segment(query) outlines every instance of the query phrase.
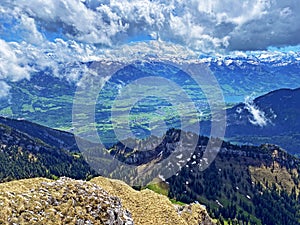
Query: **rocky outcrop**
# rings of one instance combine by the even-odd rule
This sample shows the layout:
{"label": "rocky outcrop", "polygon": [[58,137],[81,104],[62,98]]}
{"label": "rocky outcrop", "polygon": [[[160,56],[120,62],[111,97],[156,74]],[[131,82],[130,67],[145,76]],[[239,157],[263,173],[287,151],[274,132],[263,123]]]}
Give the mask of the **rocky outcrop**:
{"label": "rocky outcrop", "polygon": [[0,189],[0,224],[64,224],[89,225],[93,224],[118,225],[133,225],[133,221],[129,212],[123,208],[119,198],[111,196],[104,190],[98,186],[92,183],[83,181],[78,181],[68,178],[62,178],[54,182],[49,180],[40,181],[39,185],[35,183],[36,179],[32,179],[32,185],[27,183],[23,191],[18,190],[18,185],[22,185],[22,181],[15,182],[8,189],[6,184],[1,184]]}
{"label": "rocky outcrop", "polygon": [[62,178],[56,181],[43,178],[37,178],[14,181],[0,184],[0,224],[50,224],[95,225],[99,224],[112,225],[151,225],[155,224],[164,225],[209,225],[214,224],[204,207],[199,204],[194,204],[182,206],[175,205],[165,196],[156,193],[147,189],[140,191],[135,190],[122,181],[109,179],[102,177],[96,177],[89,182],[75,180],[68,178]]}
{"label": "rocky outcrop", "polygon": [[213,225],[215,224],[209,216],[207,212],[205,207],[199,204],[197,204],[193,203],[188,205],[182,206],[178,206],[177,209],[180,216],[186,221],[188,225]]}

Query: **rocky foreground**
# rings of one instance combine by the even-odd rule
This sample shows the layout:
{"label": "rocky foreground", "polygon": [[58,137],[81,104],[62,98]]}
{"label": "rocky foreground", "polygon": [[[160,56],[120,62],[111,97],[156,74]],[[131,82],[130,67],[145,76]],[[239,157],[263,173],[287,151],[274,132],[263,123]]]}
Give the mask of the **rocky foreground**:
{"label": "rocky foreground", "polygon": [[113,180],[101,177],[97,177],[89,182],[75,180],[68,178],[62,178],[56,181],[42,178],[38,178],[15,181],[0,184],[0,224],[74,224],[83,225],[100,224],[115,225],[150,224],[179,224],[185,225],[214,224],[204,209],[201,205],[197,204],[182,206],[174,206],[167,197],[155,193],[149,190],[136,191],[121,181]]}
{"label": "rocky foreground", "polygon": [[102,187],[109,193],[116,196],[120,197],[122,203],[124,207],[128,209],[132,214],[133,219],[135,225],[152,225],[156,224],[163,225],[167,224],[174,225],[197,225],[202,224],[209,225],[214,224],[209,216],[206,211],[204,207],[199,204],[193,204],[182,206],[174,205],[166,196],[158,194],[148,189],[145,189],[141,191],[137,191],[133,189],[125,183],[118,180],[114,180],[102,177],[96,177],[90,181]]}
{"label": "rocky foreground", "polygon": [[98,186],[90,182],[78,181],[67,178],[62,178],[54,182],[48,181],[40,181],[32,178],[32,187],[26,180],[26,189],[22,189],[23,181],[12,182],[13,185],[9,184],[7,189],[6,184],[2,185],[0,196],[0,203],[1,207],[0,224],[76,224],[80,225],[89,224],[105,224],[128,225],[132,225],[133,221],[129,212],[123,208],[119,198],[111,196],[104,190]]}

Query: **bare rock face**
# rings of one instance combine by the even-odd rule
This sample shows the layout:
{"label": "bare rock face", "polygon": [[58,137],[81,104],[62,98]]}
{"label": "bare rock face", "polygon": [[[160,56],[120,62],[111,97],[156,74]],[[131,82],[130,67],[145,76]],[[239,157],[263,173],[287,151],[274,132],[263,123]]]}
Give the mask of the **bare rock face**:
{"label": "bare rock face", "polygon": [[122,207],[121,203],[119,198],[111,196],[104,190],[98,186],[92,183],[83,181],[79,181],[68,178],[62,178],[54,182],[48,181],[41,182],[40,185],[33,185],[34,188],[25,190],[23,192],[11,190],[7,191],[0,188],[0,224],[65,224],[88,225],[96,224],[115,225],[133,225],[133,220],[130,213]]}

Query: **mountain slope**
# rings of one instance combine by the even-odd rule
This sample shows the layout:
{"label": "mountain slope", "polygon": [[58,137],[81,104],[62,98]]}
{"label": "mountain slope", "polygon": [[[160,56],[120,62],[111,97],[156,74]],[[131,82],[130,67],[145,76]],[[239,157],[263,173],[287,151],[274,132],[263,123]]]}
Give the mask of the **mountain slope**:
{"label": "mountain slope", "polygon": [[81,155],[77,153],[71,153],[63,149],[58,148],[42,141],[36,137],[32,137],[13,128],[5,125],[0,124],[0,181],[5,181],[33,177],[49,177],[53,178],[63,176],[69,176],[73,178],[85,179],[96,174],[85,161]]}
{"label": "mountain slope", "polygon": [[173,224],[192,225],[205,224],[207,225],[214,224],[203,206],[196,204],[187,205],[182,207],[178,206],[175,207],[166,196],[161,195],[147,189],[139,191],[133,189],[123,182],[117,180],[113,180],[106,178],[100,177],[96,177],[90,181],[102,187],[106,190],[112,195],[115,195],[121,198],[122,203],[132,214],[135,224],[139,225],[166,224]]}
{"label": "mountain slope", "polygon": [[300,199],[299,195],[300,191],[300,160],[290,155],[275,145],[263,145],[259,147],[241,146],[230,145],[229,143],[224,143],[220,152],[209,168],[204,171],[199,169],[201,151],[195,151],[195,158],[190,160],[184,168],[176,175],[167,180],[169,184],[169,197],[180,201],[187,202],[199,201],[207,206],[210,213],[213,217],[217,217],[221,221],[225,219],[251,222],[251,224],[284,225],[299,224],[300,218]]}
{"label": "mountain slope", "polygon": [[226,137],[229,140],[236,141],[242,143],[249,143],[257,145],[265,143],[271,143],[279,145],[293,154],[300,154],[299,150],[300,148],[300,108],[298,107],[300,104],[300,88],[296,89],[282,89],[274,91],[257,98],[252,102],[248,102],[240,104],[232,108],[227,111],[227,124]]}
{"label": "mountain slope", "polygon": [[49,145],[54,146],[54,147],[67,150],[71,152],[79,152],[74,135],[71,133],[66,132],[54,129],[47,127],[28,121],[22,119],[18,119],[18,120],[0,116],[0,124],[2,124],[10,127],[28,135],[32,137],[37,138],[41,140]]}
{"label": "mountain slope", "polygon": [[[165,193],[174,200],[189,203],[197,201],[207,206],[208,211],[213,218],[219,218],[221,225],[224,220],[230,221],[249,222],[252,224],[281,225],[285,225],[299,224],[300,218],[300,159],[286,152],[276,145],[266,144],[260,146],[234,145],[227,142],[223,142],[220,152],[212,163],[206,170],[202,171],[203,166],[208,159],[203,156],[208,142],[208,138],[200,136],[194,154],[189,158],[182,157],[182,151],[174,152],[180,142],[178,137],[181,135],[185,136],[185,132],[173,129],[167,132],[162,145],[158,145],[149,155],[147,152],[134,150],[121,144],[113,146],[113,151],[117,153],[116,157],[123,158],[125,163],[136,165],[135,162],[143,162],[143,166],[138,164],[138,168],[143,169],[144,164],[150,165],[154,162],[162,161],[172,153],[179,158],[175,161],[167,160],[167,164],[162,170],[174,169],[179,161],[185,161],[180,171],[173,176],[167,179],[161,187],[152,189]],[[125,178],[135,177],[135,174],[124,171],[120,168],[117,172],[119,176]],[[157,175],[155,171],[150,171],[154,174],[149,175]],[[165,171],[159,171],[160,175]],[[268,211],[264,210],[265,207]]]}
{"label": "mountain slope", "polygon": [[[253,100],[246,99],[244,103],[240,103],[231,108],[227,109],[226,113],[227,115],[227,124],[225,136],[226,140],[235,143],[253,145],[260,145],[266,143],[270,143],[278,145],[292,154],[296,155],[300,155],[299,148],[300,150],[300,108],[297,106],[300,105],[300,88],[295,89],[281,89],[270,92]],[[211,125],[211,121],[201,121],[201,134],[208,136],[210,133]]]}

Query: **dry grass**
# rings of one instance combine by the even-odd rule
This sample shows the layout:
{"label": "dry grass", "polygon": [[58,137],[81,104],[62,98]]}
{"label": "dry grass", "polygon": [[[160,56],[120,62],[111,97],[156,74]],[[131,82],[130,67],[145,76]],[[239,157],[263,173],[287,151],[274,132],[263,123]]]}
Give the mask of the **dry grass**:
{"label": "dry grass", "polygon": [[180,214],[182,218],[186,221],[188,225],[196,225],[200,224],[199,221],[203,221],[202,225],[203,224],[208,225],[213,223],[209,217],[206,211],[203,207],[198,204],[190,204],[192,205],[187,205],[184,207],[182,207],[182,210]]}
{"label": "dry grass", "polygon": [[[300,185],[297,186],[293,181],[291,173],[289,173],[286,167],[282,167],[276,162],[275,161],[271,167],[268,167],[264,165],[263,165],[259,167],[254,167],[250,166],[249,169],[251,176],[252,181],[256,182],[260,182],[263,186],[266,186],[266,182],[268,182],[269,186],[273,184],[275,184],[278,188],[283,189],[290,193],[293,187],[297,187],[297,191],[299,194],[300,190]],[[292,172],[295,176],[298,176],[297,172],[298,171],[294,169]]]}
{"label": "dry grass", "polygon": [[[104,224],[102,219],[110,216],[107,213],[107,208],[113,208],[117,205],[119,200],[111,196],[116,196],[120,198],[123,208],[118,208],[118,212],[121,212],[120,218],[126,219],[128,214],[124,213],[124,208],[128,209],[131,213],[135,225],[151,225],[155,224],[164,225],[197,225],[204,221],[204,224],[212,224],[205,209],[201,206],[197,204],[182,206],[174,206],[167,197],[156,193],[147,189],[140,191],[136,191],[122,181],[114,180],[101,177],[97,177],[88,182],[69,180],[62,183],[42,178],[27,179],[0,184],[0,224],[48,224],[79,224],[78,221],[84,221],[83,224],[89,220],[93,224]],[[96,206],[100,204],[103,210],[96,213],[101,216],[97,219],[94,218],[92,211],[99,210]],[[109,204],[105,203],[103,206],[103,201],[109,201]]]}
{"label": "dry grass", "polygon": [[167,197],[162,195],[157,194],[150,190],[146,189],[141,191],[137,191],[133,189],[123,182],[117,180],[113,180],[101,177],[98,177],[91,180],[94,183],[105,189],[107,191],[112,195],[116,195],[120,197],[123,206],[129,210],[132,214],[135,224],[136,225],[149,225],[158,224],[163,225],[167,224],[174,225],[187,224],[177,213],[174,207]]}
{"label": "dry grass", "polygon": [[32,178],[30,179],[25,179],[14,181],[4,183],[0,183],[0,193],[3,192],[13,192],[17,194],[18,194],[30,191],[30,189],[36,188],[40,187],[41,183],[44,182],[51,182],[52,180],[44,178]]}
{"label": "dry grass", "polygon": [[[98,185],[103,188],[111,194],[120,197],[123,206],[129,210],[132,214],[135,225],[151,225],[155,224],[164,225],[198,225],[204,215],[208,215],[203,207],[197,204],[193,204],[192,206],[185,206],[191,208],[186,208],[181,211],[185,213],[179,213],[175,206],[171,202],[166,196],[159,194],[147,189],[141,191],[137,191],[133,189],[123,182],[122,181],[109,179],[102,177],[96,177],[90,181]],[[208,222],[204,224],[210,224]]]}

